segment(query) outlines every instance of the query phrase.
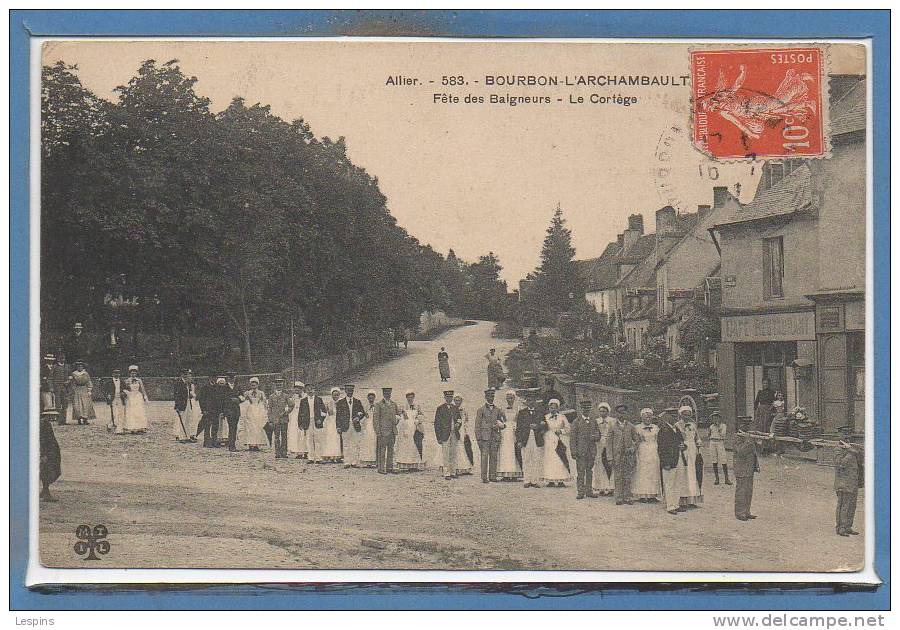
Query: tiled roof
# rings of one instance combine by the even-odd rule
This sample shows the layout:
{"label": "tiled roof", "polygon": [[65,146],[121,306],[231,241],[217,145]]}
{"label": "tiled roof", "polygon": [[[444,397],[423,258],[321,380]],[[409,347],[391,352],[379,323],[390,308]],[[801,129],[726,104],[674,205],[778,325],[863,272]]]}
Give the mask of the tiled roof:
{"label": "tiled roof", "polygon": [[655,245],[655,234],[647,234],[641,236],[633,245],[618,256],[617,262],[634,264],[638,263],[646,258],[652,252]]}
{"label": "tiled roof", "polygon": [[633,310],[623,315],[623,321],[630,321],[647,319],[652,320],[656,320],[656,306],[655,302],[651,302],[651,303]]}
{"label": "tiled roof", "polygon": [[831,131],[833,136],[858,131],[864,131],[866,127],[866,83],[864,79],[854,85],[847,93],[831,106]]}
{"label": "tiled roof", "polygon": [[614,286],[617,278],[617,269],[614,263],[614,259],[619,249],[617,242],[610,242],[600,257],[584,260],[575,261],[576,268],[584,283],[585,290],[589,292],[602,290]]}
{"label": "tiled roof", "polygon": [[753,201],[746,205],[742,205],[741,210],[728,215],[718,222],[717,227],[720,226],[795,213],[809,206],[813,200],[812,195],[811,174],[808,166],[804,164],[791,173],[772,187],[759,193]]}

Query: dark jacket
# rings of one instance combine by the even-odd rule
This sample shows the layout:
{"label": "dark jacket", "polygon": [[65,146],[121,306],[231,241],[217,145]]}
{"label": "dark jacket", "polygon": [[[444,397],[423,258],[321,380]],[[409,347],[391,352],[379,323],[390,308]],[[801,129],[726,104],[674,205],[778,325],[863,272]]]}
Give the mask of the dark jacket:
{"label": "dark jacket", "polygon": [[759,470],[756,448],[756,443],[754,439],[740,433],[735,433],[733,440],[733,469],[735,477],[745,478],[750,477]]}
{"label": "dark jacket", "polygon": [[666,470],[671,470],[676,468],[684,446],[684,437],[680,430],[677,426],[662,422],[657,437],[657,445],[659,458],[661,467]]}
{"label": "dark jacket", "polygon": [[546,429],[544,422],[544,416],[539,409],[530,410],[526,407],[518,412],[516,419],[516,441],[522,445],[523,447],[527,445],[532,433],[534,434],[536,446],[542,447],[544,443],[543,439],[543,435]]}
{"label": "dark jacket", "polygon": [[300,429],[304,430],[308,430],[312,423],[318,428],[322,427],[324,423],[324,419],[327,415],[327,410],[323,399],[318,396],[314,396],[314,418],[310,418],[310,412],[308,400],[309,396],[306,396],[299,401],[300,408],[298,416],[298,421]]}
{"label": "dark jacket", "polygon": [[457,422],[461,420],[461,416],[459,408],[455,404],[445,402],[438,406],[435,412],[434,430],[437,441],[442,444],[448,440],[451,434],[456,427]]}
{"label": "dark jacket", "polygon": [[174,407],[176,411],[182,412],[186,410],[189,398],[189,386],[181,377],[175,380],[173,387]]}
{"label": "dark jacket", "polygon": [[[112,377],[108,378],[101,379],[101,386],[104,399],[109,405],[113,405],[113,398],[115,394],[115,387]],[[125,388],[125,379],[121,377],[119,379],[119,394],[122,398]]]}
{"label": "dark jacket", "polygon": [[221,413],[221,398],[219,386],[214,383],[205,383],[198,388],[197,394],[197,398],[202,414],[214,417]]}
{"label": "dark jacket", "polygon": [[500,429],[498,422],[506,423],[506,419],[504,413],[499,407],[495,406],[489,407],[485,404],[479,408],[476,414],[475,427],[476,440],[480,442],[494,442],[499,444],[500,438]]}
{"label": "dark jacket", "polygon": [[595,419],[587,417],[578,417],[571,425],[569,434],[570,446],[570,451],[576,460],[588,460],[592,465],[597,453],[597,443],[601,438],[599,427]]}
{"label": "dark jacket", "polygon": [[338,430],[342,432],[348,431],[350,427],[352,419],[366,415],[362,403],[359,399],[346,397],[336,402],[336,425]]}
{"label": "dark jacket", "polygon": [[235,419],[240,418],[240,406],[242,395],[241,389],[236,385],[232,388],[227,383],[221,386],[221,399],[222,401],[221,412],[230,418]]}

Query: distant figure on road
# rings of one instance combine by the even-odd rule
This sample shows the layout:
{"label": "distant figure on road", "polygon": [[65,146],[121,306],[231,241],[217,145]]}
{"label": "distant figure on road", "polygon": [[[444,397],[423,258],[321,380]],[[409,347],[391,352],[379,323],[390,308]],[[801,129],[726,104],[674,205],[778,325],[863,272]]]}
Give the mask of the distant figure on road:
{"label": "distant figure on road", "polygon": [[447,382],[450,378],[449,356],[444,347],[441,347],[440,351],[437,356],[438,360],[438,365],[440,377],[442,382]]}
{"label": "distant figure on road", "polygon": [[487,373],[488,389],[492,389],[496,390],[501,388],[506,379],[502,366],[500,358],[496,353],[496,348],[491,348],[489,352],[485,357],[487,360]]}

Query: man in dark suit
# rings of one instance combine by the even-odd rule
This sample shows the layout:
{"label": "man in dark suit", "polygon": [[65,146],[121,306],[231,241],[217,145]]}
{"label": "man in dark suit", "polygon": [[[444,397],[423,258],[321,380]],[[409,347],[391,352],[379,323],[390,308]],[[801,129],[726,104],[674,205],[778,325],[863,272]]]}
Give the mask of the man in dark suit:
{"label": "man in dark suit", "polygon": [[860,445],[852,444],[850,438],[852,431],[852,426],[844,426],[840,428],[842,439],[834,454],[835,473],[834,486],[837,495],[836,518],[836,533],[843,537],[860,534],[852,528],[857,506],[859,488],[863,485],[864,474],[863,459],[863,451]]}
{"label": "man in dark suit", "polygon": [[222,410],[228,424],[229,433],[228,438],[228,450],[232,452],[236,451],[236,440],[238,427],[240,416],[240,404],[243,400],[242,393],[236,383],[236,372],[233,370],[228,370],[226,377],[226,383],[223,389],[222,396],[223,399]]}
{"label": "man in dark suit", "polygon": [[176,379],[173,385],[173,391],[174,407],[177,417],[179,434],[177,439],[186,439],[196,443],[196,437],[188,434],[184,422],[187,408],[190,403],[190,381],[191,371],[186,368],[182,368],[180,377]]}
{"label": "man in dark suit", "polygon": [[583,399],[580,404],[581,410],[577,417],[573,422],[570,429],[570,450],[576,461],[577,477],[577,494],[576,499],[582,499],[586,496],[593,498],[597,496],[593,491],[593,468],[597,453],[597,442],[602,438],[596,420],[590,417],[592,403],[591,399]]}
{"label": "man in dark suit", "polygon": [[538,397],[539,392],[534,390],[526,393],[526,406],[519,410],[516,419],[516,440],[523,454],[523,479],[525,488],[537,488],[543,473],[543,450],[544,416],[537,407]]}
{"label": "man in dark suit", "polygon": [[495,389],[488,389],[484,392],[485,404],[479,408],[476,414],[475,427],[476,439],[479,445],[481,464],[481,476],[483,484],[493,481],[497,481],[497,470],[500,440],[500,429],[505,427],[506,419],[503,411],[494,405]]}
{"label": "man in dark suit", "polygon": [[225,384],[225,379],[221,378],[221,385],[215,376],[210,376],[207,382],[200,387],[197,393],[197,397],[201,412],[201,418],[194,437],[203,433],[203,447],[218,448],[218,432],[222,403],[222,393],[221,386]]}
{"label": "man in dark suit", "polygon": [[55,408],[57,412],[57,424],[62,425],[66,424],[66,410],[69,403],[69,395],[68,380],[72,370],[70,365],[66,363],[66,353],[60,349],[56,356],[56,361],[53,365],[50,371],[50,384],[55,400]]}
{"label": "man in dark suit", "polygon": [[685,446],[683,434],[675,423],[674,409],[666,409],[661,416],[660,428],[657,437],[657,446],[660,463],[665,501],[667,512],[676,516],[680,511],[680,496],[676,482],[676,471],[679,459],[684,457],[683,453]]}
{"label": "man in dark suit", "polygon": [[327,415],[327,411],[324,401],[316,393],[315,386],[311,384],[306,386],[306,396],[299,401],[300,409],[298,414],[300,430],[307,431],[308,449],[308,461],[318,464],[321,460],[321,454],[324,447],[321,430],[324,426],[324,420]]}
{"label": "man in dark suit", "polygon": [[757,517],[750,512],[753,493],[754,474],[759,471],[756,440],[745,432],[750,430],[753,418],[749,416],[740,416],[738,420],[738,429],[735,433],[733,441],[733,463],[735,479],[734,512],[737,519],[743,521],[751,520]]}
{"label": "man in dark suit", "polygon": [[344,384],[345,397],[336,403],[336,423],[337,429],[341,436],[344,460],[344,469],[359,466],[359,446],[361,434],[360,420],[366,415],[362,402],[354,397],[355,386],[351,384]]}
{"label": "man in dark suit", "polygon": [[434,428],[437,442],[441,445],[442,453],[442,465],[444,478],[449,480],[457,477],[456,473],[460,438],[461,418],[459,407],[453,404],[454,390],[447,390],[443,392],[445,402],[438,406],[435,412]]}
{"label": "man in dark suit", "polygon": [[376,451],[377,465],[379,474],[387,474],[393,471],[393,453],[400,413],[400,407],[391,399],[392,393],[392,387],[382,387],[383,398],[375,406],[374,410],[373,425],[376,435]]}

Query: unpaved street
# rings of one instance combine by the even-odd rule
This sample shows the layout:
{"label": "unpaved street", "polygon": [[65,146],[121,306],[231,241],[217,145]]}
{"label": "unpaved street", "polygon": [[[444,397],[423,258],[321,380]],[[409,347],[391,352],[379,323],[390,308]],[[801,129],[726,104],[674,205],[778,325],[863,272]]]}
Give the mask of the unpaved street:
{"label": "unpaved street", "polygon": [[[524,489],[520,483],[481,484],[476,475],[446,482],[433,466],[423,473],[382,476],[371,470],[346,470],[336,465],[313,465],[297,460],[275,460],[272,451],[235,453],[174,442],[171,437],[171,403],[151,403],[151,428],[145,436],[111,436],[104,429],[106,408],[97,406],[99,419],[88,427],[55,427],[63,455],[63,476],[52,488],[60,502],[41,505],[41,562],[51,566],[86,566],[72,550],[77,525],[103,523],[108,527],[111,550],[95,567],[138,567],[516,569],[829,571],[857,569],[863,562],[864,536],[842,538],[834,535],[834,498],[832,469],[781,458],[763,458],[752,507],[759,519],[742,523],[733,518],[733,486],[715,486],[707,469],[703,508],[672,518],[658,505],[614,506],[610,498],[576,501],[574,489]],[[352,378],[360,398],[369,387],[394,386],[397,400],[411,387],[431,418],[445,385],[463,393],[472,420],[486,383],[484,354],[494,345],[502,354],[515,343],[491,338],[491,323],[451,330],[431,342],[410,342],[408,354]],[[436,358],[440,345],[450,353],[453,376],[449,385],[439,381]],[[865,532],[861,492],[856,528]],[[433,433],[427,432],[426,453],[434,450]]]}

